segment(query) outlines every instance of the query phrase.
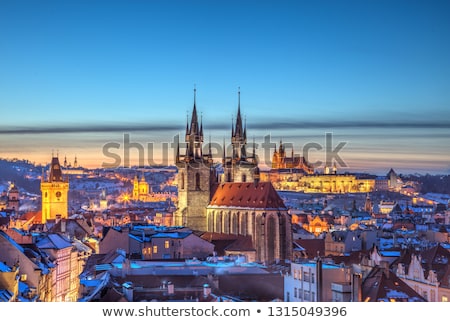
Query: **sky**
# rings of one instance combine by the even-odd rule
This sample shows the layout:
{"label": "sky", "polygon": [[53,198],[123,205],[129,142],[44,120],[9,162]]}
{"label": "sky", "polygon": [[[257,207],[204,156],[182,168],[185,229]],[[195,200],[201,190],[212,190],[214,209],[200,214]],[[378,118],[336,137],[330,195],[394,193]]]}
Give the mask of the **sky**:
{"label": "sky", "polygon": [[[246,120],[248,140],[257,143],[260,160],[267,161],[261,146],[269,135],[271,144],[291,143],[296,154],[305,155],[320,168],[329,157],[338,156],[338,171],[362,171],[383,174],[392,168],[401,173],[450,173],[450,1],[232,1],[124,1],[41,1],[1,0],[0,6],[0,157],[25,159],[46,164],[54,152],[72,162],[76,156],[80,165],[88,167],[101,167],[118,161],[111,154],[118,156],[120,165],[159,162],[167,149],[168,163],[172,161],[174,139],[178,134],[183,142],[187,116],[191,113],[195,86],[197,107],[203,122],[206,142],[230,144],[232,118],[236,116],[239,88],[241,111]],[[141,153],[136,145],[144,147]]]}

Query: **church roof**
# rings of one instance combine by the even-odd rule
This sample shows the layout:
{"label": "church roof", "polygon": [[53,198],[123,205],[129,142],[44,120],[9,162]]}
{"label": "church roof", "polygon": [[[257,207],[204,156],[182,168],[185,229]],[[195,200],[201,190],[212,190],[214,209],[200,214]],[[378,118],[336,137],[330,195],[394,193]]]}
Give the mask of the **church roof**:
{"label": "church roof", "polygon": [[247,208],[270,209],[287,209],[283,201],[276,191],[272,184],[270,182],[248,183],[234,183],[223,183],[219,185],[214,194],[208,207],[234,207]]}

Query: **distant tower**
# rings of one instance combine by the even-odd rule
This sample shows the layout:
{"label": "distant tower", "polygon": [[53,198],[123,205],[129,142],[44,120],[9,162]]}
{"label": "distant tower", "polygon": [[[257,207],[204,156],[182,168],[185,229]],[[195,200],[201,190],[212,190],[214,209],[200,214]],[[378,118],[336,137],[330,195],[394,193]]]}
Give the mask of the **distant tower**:
{"label": "distant tower", "polygon": [[7,201],[8,209],[15,210],[13,211],[18,212],[19,208],[19,191],[17,187],[14,183],[11,183],[11,184],[8,191],[8,197]]}
{"label": "distant tower", "polygon": [[254,151],[251,155],[247,155],[247,137],[246,124],[244,127],[243,125],[240,108],[240,89],[238,92],[238,108],[235,127],[232,121],[231,141],[232,147],[232,155],[227,157],[225,154],[224,157],[223,165],[224,171],[224,182],[253,182],[255,178],[255,174],[257,171],[257,161],[255,153]]}
{"label": "distant tower", "polygon": [[198,120],[196,105],[196,89],[194,89],[194,104],[191,118],[191,122],[186,124],[186,133],[185,137],[186,147],[186,152],[181,156],[178,145],[176,153],[176,165],[178,169],[178,208],[175,214],[175,225],[188,227],[194,230],[205,231],[207,227],[206,216],[206,208],[209,203],[212,192],[212,187],[216,181],[216,174],[213,165],[213,161],[211,153],[205,155],[202,150],[203,138],[203,126]]}
{"label": "distant tower", "polygon": [[67,162],[67,158],[65,155],[64,160],[64,164],[63,162],[64,168],[67,168],[67,164],[68,166]]}
{"label": "distant tower", "polygon": [[75,155],[74,163],[73,167],[76,168],[78,167],[77,157]]}
{"label": "distant tower", "polygon": [[57,218],[68,218],[68,197],[69,185],[68,178],[63,178],[62,172],[58,157],[53,156],[51,161],[49,173],[46,179],[43,175],[41,182],[42,204],[42,223],[44,223],[48,220],[53,220]]}
{"label": "distant tower", "polygon": [[106,196],[106,192],[105,189],[103,189],[100,197],[100,203],[99,201],[100,207],[100,209],[104,210],[108,209],[108,204]]}
{"label": "distant tower", "polygon": [[136,174],[133,180],[133,185],[132,200],[138,200],[139,198],[139,181],[137,176]]}
{"label": "distant tower", "polygon": [[148,195],[150,191],[149,186],[150,185],[146,182],[144,174],[142,174],[140,181],[137,176],[137,174],[134,178],[133,182],[133,186],[132,199],[134,200],[147,201]]}

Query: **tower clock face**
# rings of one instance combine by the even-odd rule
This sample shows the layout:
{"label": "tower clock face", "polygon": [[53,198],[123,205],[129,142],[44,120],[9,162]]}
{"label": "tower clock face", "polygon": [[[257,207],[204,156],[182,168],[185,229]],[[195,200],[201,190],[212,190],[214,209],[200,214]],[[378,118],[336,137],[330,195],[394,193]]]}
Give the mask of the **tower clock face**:
{"label": "tower clock face", "polygon": [[56,193],[56,197],[59,198],[60,198],[62,194],[60,193],[62,192],[58,191]]}

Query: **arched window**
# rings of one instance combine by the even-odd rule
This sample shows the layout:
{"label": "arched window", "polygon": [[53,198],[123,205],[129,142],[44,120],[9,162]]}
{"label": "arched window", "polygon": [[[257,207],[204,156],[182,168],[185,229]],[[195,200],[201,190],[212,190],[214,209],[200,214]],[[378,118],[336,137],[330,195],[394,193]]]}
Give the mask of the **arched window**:
{"label": "arched window", "polygon": [[195,189],[197,190],[201,190],[200,181],[200,174],[198,173],[196,173],[195,178]]}
{"label": "arched window", "polygon": [[246,182],[246,174],[242,174],[242,182]]}

